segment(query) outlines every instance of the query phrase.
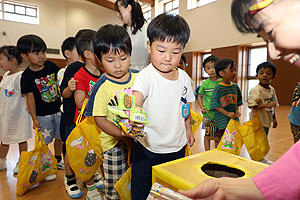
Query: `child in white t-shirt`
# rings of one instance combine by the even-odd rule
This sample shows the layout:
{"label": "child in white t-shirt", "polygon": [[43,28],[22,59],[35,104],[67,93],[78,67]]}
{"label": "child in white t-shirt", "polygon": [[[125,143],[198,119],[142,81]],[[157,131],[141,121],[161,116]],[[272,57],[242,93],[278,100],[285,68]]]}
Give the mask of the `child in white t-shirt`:
{"label": "child in white t-shirt", "polygon": [[[32,129],[31,118],[29,114],[26,109],[26,105],[25,100],[21,93],[21,87],[20,83],[22,71],[19,70],[19,65],[22,61],[22,59],[18,52],[17,48],[14,46],[5,46],[0,49],[0,68],[5,71],[6,71],[0,84],[0,111],[1,115],[0,120],[0,139],[1,143],[0,148],[0,171],[7,168],[6,163],[6,157],[9,149],[9,145],[18,143],[19,147],[20,156],[22,151],[27,151],[28,147],[27,140],[32,137]],[[18,173],[19,165],[19,161],[18,161],[13,171],[14,173]]]}
{"label": "child in white t-shirt", "polygon": [[152,183],[152,166],[184,157],[186,145],[192,146],[195,140],[191,128],[189,103],[195,100],[189,76],[182,70],[177,68],[184,48],[189,38],[190,30],[188,24],[182,17],[178,16],[168,15],[164,13],[152,20],[148,27],[147,33],[149,40],[147,44],[148,51],[151,56],[151,63],[138,74],[133,86],[133,94],[136,98],[136,106],[143,108],[148,114],[150,125],[146,125],[144,129],[146,136],[140,139],[135,145],[133,150],[132,169],[132,179],[131,183],[132,195],[133,200],[147,199]]}

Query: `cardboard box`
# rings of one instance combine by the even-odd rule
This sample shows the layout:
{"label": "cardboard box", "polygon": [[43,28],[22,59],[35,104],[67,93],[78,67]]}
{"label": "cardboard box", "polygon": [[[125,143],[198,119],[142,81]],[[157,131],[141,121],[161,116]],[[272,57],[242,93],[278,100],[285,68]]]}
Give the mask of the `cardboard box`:
{"label": "cardboard box", "polygon": [[187,157],[162,164],[153,166],[152,171],[152,183],[157,182],[164,186],[176,191],[179,189],[186,190],[194,187],[202,182],[207,179],[212,178],[228,177],[243,178],[251,178],[253,177],[265,168],[269,166],[268,165],[254,161],[238,156],[228,153],[214,149],[214,150],[204,152]]}

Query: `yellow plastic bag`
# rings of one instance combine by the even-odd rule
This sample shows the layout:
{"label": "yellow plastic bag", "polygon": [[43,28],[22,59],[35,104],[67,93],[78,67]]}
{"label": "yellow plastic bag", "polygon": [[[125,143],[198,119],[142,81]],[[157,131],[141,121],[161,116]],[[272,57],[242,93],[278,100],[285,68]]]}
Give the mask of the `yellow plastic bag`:
{"label": "yellow plastic bag", "polygon": [[116,182],[115,186],[114,186],[119,195],[121,200],[131,200],[131,176],[132,178],[131,169],[132,167],[130,159],[131,157],[131,149],[129,149],[128,154],[128,164],[129,168],[127,170],[120,179]]}
{"label": "yellow plastic bag", "polygon": [[21,196],[32,186],[43,180],[47,175],[56,173],[57,169],[57,161],[45,143],[42,137],[41,132],[36,129],[35,136],[35,143],[34,150],[27,152],[22,152],[20,157],[19,170],[17,178],[17,189],[16,193]]}
{"label": "yellow plastic bag", "polygon": [[252,160],[258,161],[262,160],[269,151],[270,148],[266,133],[258,117],[259,116],[257,116],[252,118],[247,122],[246,122],[241,126],[239,128],[241,136],[243,141]]}
{"label": "yellow plastic bag", "polygon": [[191,121],[192,127],[192,131],[193,135],[195,133],[202,122],[203,121],[203,117],[199,114],[191,110],[190,115],[191,113]]}
{"label": "yellow plastic bag", "polygon": [[[80,122],[83,112],[81,112],[76,122],[77,126],[73,129],[66,142],[66,147],[68,155],[68,160],[70,165],[74,172],[77,177],[84,181],[89,181],[102,163],[101,156],[102,151],[100,143],[99,134],[101,133],[101,129],[99,129],[95,122],[94,117],[90,116],[86,118],[81,122]],[[82,110],[84,110],[87,102],[87,98],[83,104]]]}
{"label": "yellow plastic bag", "polygon": [[239,129],[241,123],[233,119],[230,119],[230,120],[226,128],[218,146],[217,149],[230,153],[237,155],[239,155],[243,142]]}
{"label": "yellow plastic bag", "polygon": [[[80,130],[84,138],[88,141],[99,158],[103,161],[103,159],[101,143],[99,136],[101,132],[101,130],[97,125],[93,116],[88,116],[82,121],[81,121],[83,114],[84,113],[80,113],[77,119],[76,124]],[[88,101],[88,98],[86,98],[83,103],[82,110],[85,110],[86,105]],[[80,122],[80,127],[79,125]]]}
{"label": "yellow plastic bag", "polygon": [[120,197],[120,199],[125,200],[131,200],[131,176],[132,178],[131,169],[133,167],[129,166],[129,168],[127,170],[114,186]]}
{"label": "yellow plastic bag", "polygon": [[[190,115],[191,113],[191,119],[192,129],[192,133],[195,134],[195,133],[202,122],[203,121],[203,117],[199,114],[191,110]],[[187,144],[185,152],[185,156],[189,156],[193,154],[192,153],[190,149],[190,146],[188,145]]]}

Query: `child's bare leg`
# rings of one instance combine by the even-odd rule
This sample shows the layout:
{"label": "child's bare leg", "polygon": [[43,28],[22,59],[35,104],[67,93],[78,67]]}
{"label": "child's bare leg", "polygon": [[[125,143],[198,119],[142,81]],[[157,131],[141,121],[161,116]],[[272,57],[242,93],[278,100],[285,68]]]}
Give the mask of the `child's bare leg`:
{"label": "child's bare leg", "polygon": [[104,164],[100,165],[100,173],[102,176],[103,178],[104,176],[104,170],[103,165]]}
{"label": "child's bare leg", "polygon": [[19,146],[19,153],[21,157],[21,152],[23,151],[27,151],[28,149],[28,145],[27,141],[23,142],[22,142],[18,144]]}
{"label": "child's bare leg", "polygon": [[210,140],[206,137],[208,136],[204,136],[204,145],[205,151],[211,150],[210,149]]}
{"label": "child's bare leg", "polygon": [[71,176],[75,174],[74,173],[68,161],[68,156],[67,151],[64,158],[65,170],[67,176]]}
{"label": "child's bare leg", "polygon": [[90,180],[86,181],[86,183],[87,187],[94,184],[94,176],[92,176],[92,178]]}
{"label": "child's bare leg", "polygon": [[88,189],[87,195],[87,199],[89,199],[102,200],[101,196],[97,189],[96,185],[94,181],[94,175],[93,175],[90,180],[86,181],[86,185]]}
{"label": "child's bare leg", "polygon": [[217,147],[222,137],[225,130],[226,129],[220,129],[222,130],[217,130],[215,134],[216,139],[215,143],[215,147]]}
{"label": "child's bare leg", "polygon": [[217,148],[217,147],[220,142],[220,139],[222,138],[216,137],[215,142],[215,148]]}
{"label": "child's bare leg", "polygon": [[56,139],[55,138],[54,145],[54,152],[55,156],[61,156],[62,150],[62,140]]}
{"label": "child's bare leg", "polygon": [[0,148],[0,158],[6,158],[7,155],[9,150],[9,145],[8,145],[1,143]]}
{"label": "child's bare leg", "polygon": [[220,141],[220,138],[216,138],[214,141],[215,145],[215,147],[216,149]]}

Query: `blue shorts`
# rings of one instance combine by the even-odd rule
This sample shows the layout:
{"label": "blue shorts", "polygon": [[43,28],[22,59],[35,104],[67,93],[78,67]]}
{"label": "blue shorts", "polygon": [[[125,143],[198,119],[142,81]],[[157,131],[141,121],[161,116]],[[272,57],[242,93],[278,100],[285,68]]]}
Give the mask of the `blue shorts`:
{"label": "blue shorts", "polygon": [[37,116],[40,126],[42,135],[45,142],[47,144],[51,143],[53,140],[53,138],[61,140],[60,133],[60,126],[61,112],[57,112],[57,113],[49,115],[43,116]]}

